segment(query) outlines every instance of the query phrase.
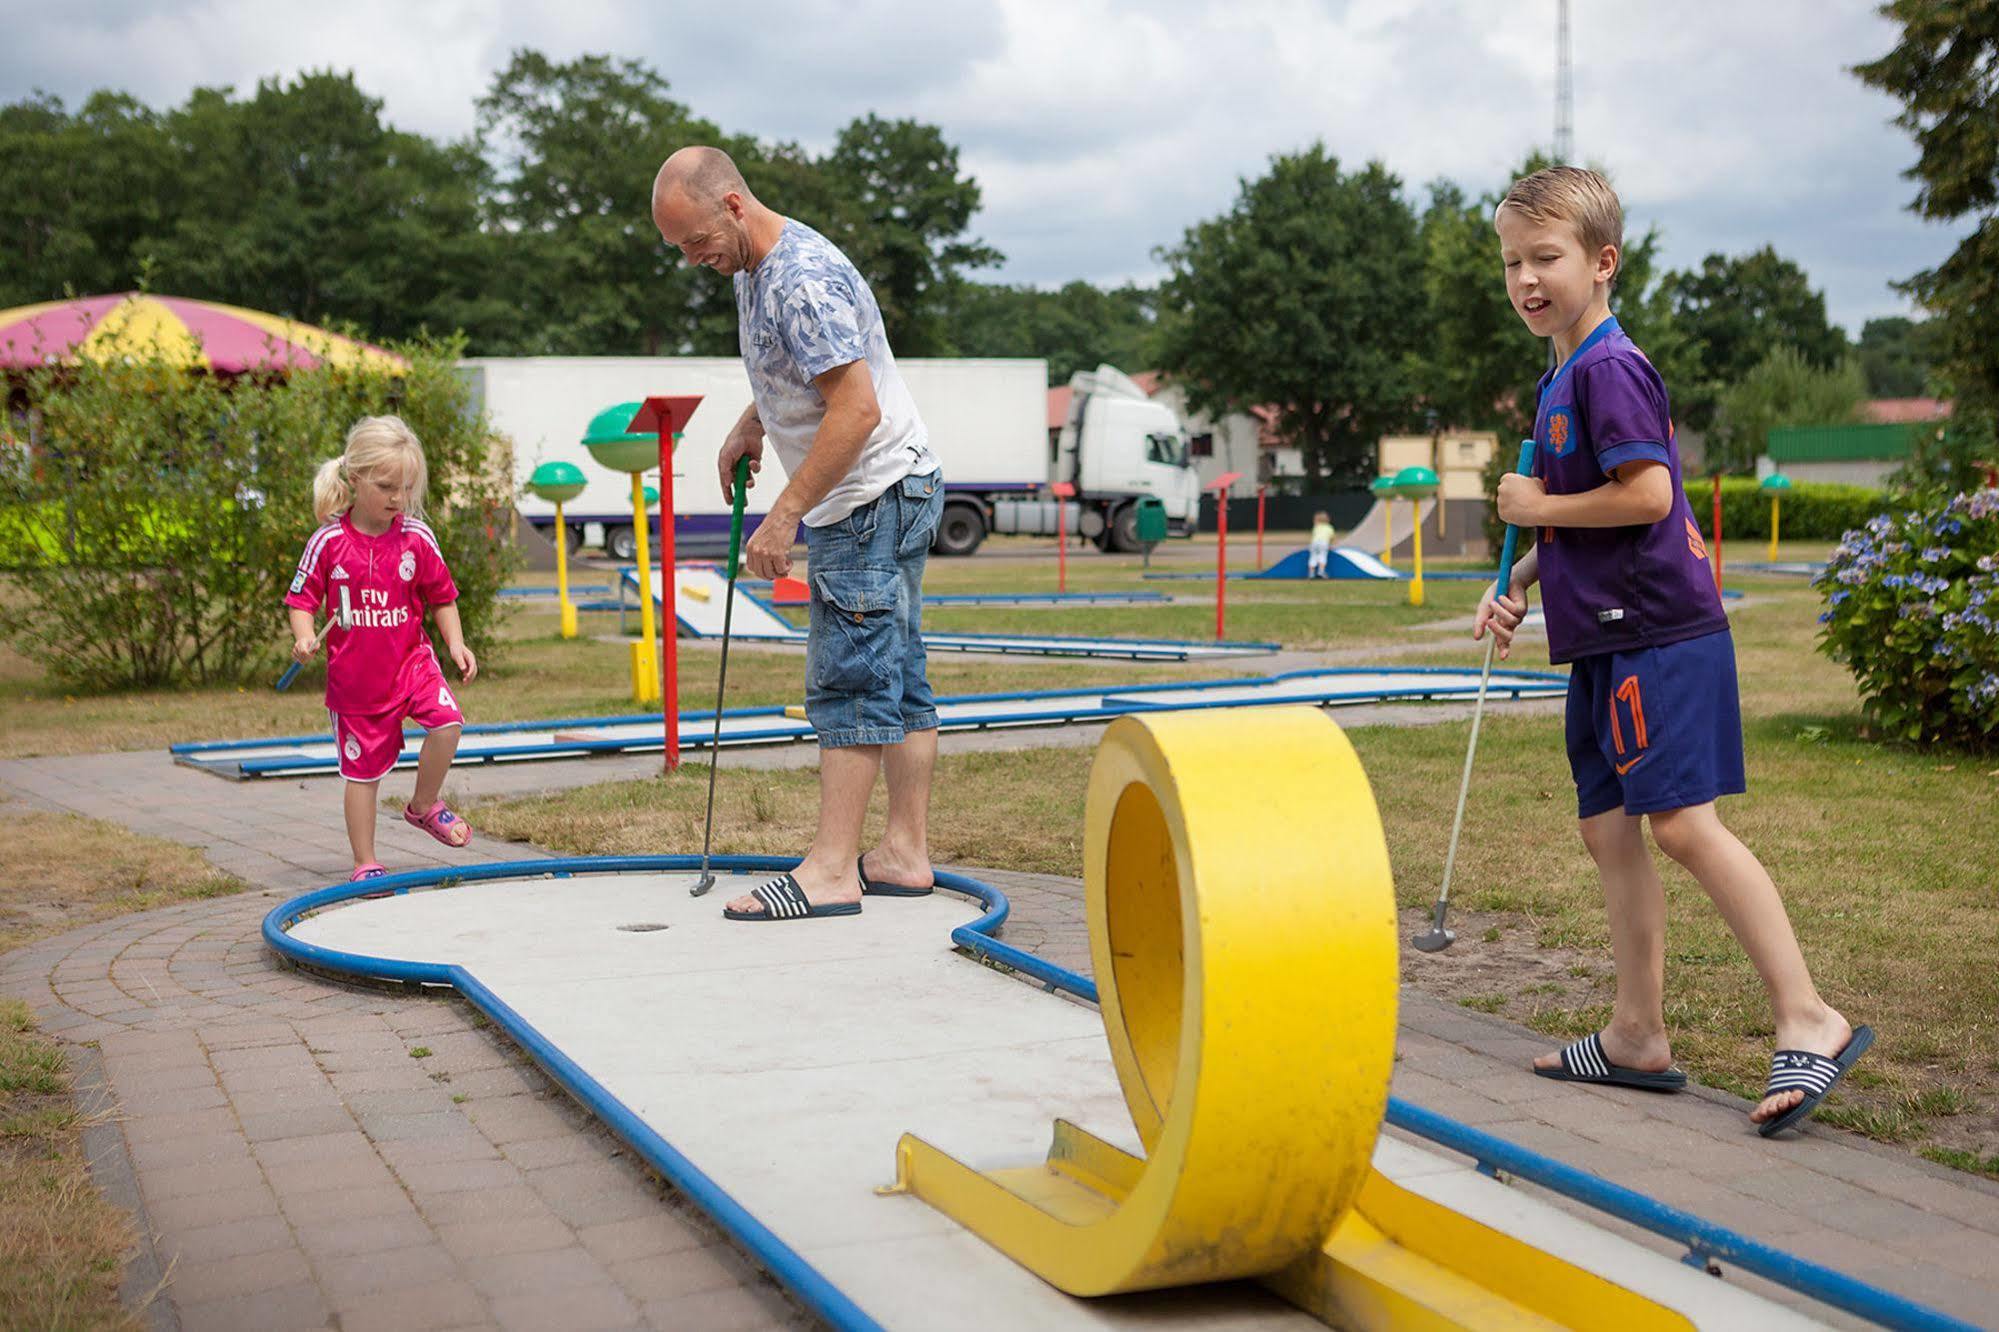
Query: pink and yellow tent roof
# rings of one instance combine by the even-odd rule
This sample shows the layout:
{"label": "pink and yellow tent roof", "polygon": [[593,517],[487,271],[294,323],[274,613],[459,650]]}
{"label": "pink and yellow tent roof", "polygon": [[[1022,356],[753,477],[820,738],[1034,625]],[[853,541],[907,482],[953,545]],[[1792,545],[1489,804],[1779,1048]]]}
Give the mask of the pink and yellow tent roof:
{"label": "pink and yellow tent roof", "polygon": [[0,311],[0,370],[24,370],[42,365],[157,357],[174,364],[225,374],[316,367],[322,365],[400,373],[408,367],[404,359],[380,348],[280,316],[222,304],[148,293],[126,292],[36,304]]}

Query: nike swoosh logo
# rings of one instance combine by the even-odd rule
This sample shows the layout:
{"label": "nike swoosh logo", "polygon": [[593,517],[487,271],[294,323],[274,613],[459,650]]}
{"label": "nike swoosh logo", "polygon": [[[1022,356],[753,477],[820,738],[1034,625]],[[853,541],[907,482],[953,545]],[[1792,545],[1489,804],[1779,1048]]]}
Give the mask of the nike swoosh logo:
{"label": "nike swoosh logo", "polygon": [[1617,774],[1621,776],[1625,774],[1646,756],[1642,754],[1626,762],[1615,765]]}

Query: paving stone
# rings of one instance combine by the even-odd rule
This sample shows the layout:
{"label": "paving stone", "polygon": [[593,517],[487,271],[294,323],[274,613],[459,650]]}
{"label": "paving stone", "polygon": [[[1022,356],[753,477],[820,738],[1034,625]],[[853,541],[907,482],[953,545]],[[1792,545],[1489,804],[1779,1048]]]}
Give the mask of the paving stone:
{"label": "paving stone", "polygon": [[[454,1278],[384,1294],[371,1294],[338,1304],[341,1332],[428,1332],[457,1327],[489,1327],[493,1324],[486,1304],[468,1282]],[[559,1321],[547,1325],[550,1329],[567,1326]]]}
{"label": "paving stone", "polygon": [[295,1248],[283,1247],[261,1253],[238,1256],[212,1262],[184,1262],[176,1264],[170,1278],[170,1290],[176,1304],[186,1308],[257,1292],[276,1290],[305,1283],[312,1276],[304,1258]]}
{"label": "paving stone", "polygon": [[336,1305],[357,1301],[389,1291],[401,1291],[459,1277],[459,1268],[451,1256],[441,1245],[429,1242],[359,1255],[319,1257],[314,1264],[322,1288]]}
{"label": "paving stone", "polygon": [[192,1332],[301,1332],[328,1326],[331,1311],[318,1288],[310,1283],[297,1282],[284,1286],[202,1303],[183,1304],[179,1310],[179,1326]]}

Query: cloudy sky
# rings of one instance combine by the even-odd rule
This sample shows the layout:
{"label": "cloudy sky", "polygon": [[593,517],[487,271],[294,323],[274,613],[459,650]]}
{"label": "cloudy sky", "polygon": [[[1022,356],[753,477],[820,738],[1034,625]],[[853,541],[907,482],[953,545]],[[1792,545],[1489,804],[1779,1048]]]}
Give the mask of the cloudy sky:
{"label": "cloudy sky", "polygon": [[[557,58],[609,51],[649,62],[695,112],[737,131],[825,148],[842,125],[867,111],[939,124],[985,192],[975,231],[1008,256],[998,278],[1040,284],[1157,279],[1153,250],[1230,205],[1242,177],[1260,175],[1270,157],[1323,140],[1344,163],[1383,159],[1419,202],[1426,182],[1450,177],[1474,193],[1498,186],[1529,149],[1553,141],[1556,0],[905,0],[766,0],[756,5],[608,0],[351,0],[338,4],[261,0],[0,1],[0,101],[44,88],[73,104],[95,87],[120,87],[159,107],[177,104],[198,84],[253,88],[258,79],[316,68],[350,69],[398,126],[443,138],[470,131],[474,102],[515,47],[532,47]],[[1913,145],[1890,121],[1898,106],[1846,72],[1891,47],[1896,29],[1860,0],[1573,0],[1576,156],[1611,170],[1634,230],[1659,226],[1668,267],[1770,244],[1805,267],[1836,320],[1856,333],[1866,318],[1908,311],[1889,284],[1947,256],[1960,230],[1926,224],[1907,212]]]}

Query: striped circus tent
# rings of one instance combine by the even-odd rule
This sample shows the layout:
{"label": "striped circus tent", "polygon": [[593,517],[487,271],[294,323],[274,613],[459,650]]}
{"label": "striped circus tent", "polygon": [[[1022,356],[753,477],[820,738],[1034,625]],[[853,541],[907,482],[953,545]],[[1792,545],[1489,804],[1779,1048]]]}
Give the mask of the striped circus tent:
{"label": "striped circus tent", "polygon": [[331,366],[399,373],[408,367],[404,359],[375,346],[276,315],[205,301],[135,291],[41,303],[0,311],[0,371],[28,369],[42,365],[155,357],[173,364],[225,374]]}

